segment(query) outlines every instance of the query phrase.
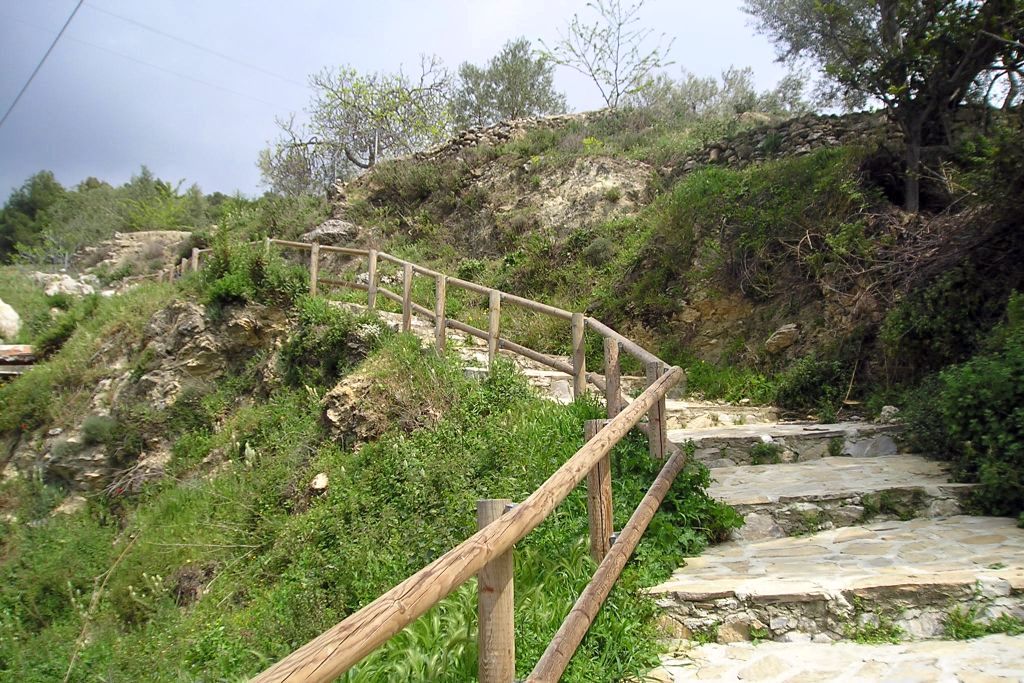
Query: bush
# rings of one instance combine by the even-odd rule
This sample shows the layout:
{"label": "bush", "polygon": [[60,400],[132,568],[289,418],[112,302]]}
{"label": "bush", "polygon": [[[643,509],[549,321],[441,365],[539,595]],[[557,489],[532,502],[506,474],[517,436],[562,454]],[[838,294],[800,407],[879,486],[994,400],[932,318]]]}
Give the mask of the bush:
{"label": "bush", "polygon": [[919,451],[952,461],[955,477],[961,481],[975,481],[981,484],[973,499],[982,512],[1000,515],[1018,515],[1024,508],[1024,297],[1014,293],[1007,307],[1006,321],[991,332],[980,353],[964,363],[944,370],[923,383],[907,403],[906,418],[910,443]]}
{"label": "bush", "polygon": [[110,442],[117,427],[117,421],[109,416],[93,415],[85,419],[82,425],[82,431],[83,443],[86,445],[106,444]]}
{"label": "bush", "polygon": [[289,265],[275,252],[265,253],[263,247],[245,244],[238,246],[231,243],[231,237],[225,233],[219,235],[209,259],[201,272],[204,301],[215,312],[227,305],[254,302],[288,306],[309,289],[309,273],[304,267]]}
{"label": "bush", "polygon": [[849,363],[835,358],[827,358],[811,355],[800,359],[779,376],[776,395],[778,403],[781,407],[797,410],[817,410],[823,422],[833,422],[842,402],[850,375]]}
{"label": "bush", "polygon": [[100,295],[92,294],[76,302],[62,314],[53,319],[50,324],[40,331],[33,341],[36,354],[44,358],[50,356],[59,350],[75,332],[81,322],[90,316],[95,312],[100,301]]}
{"label": "bush", "polygon": [[993,280],[989,274],[980,274],[972,263],[966,262],[958,267],[945,272],[928,286],[915,291],[888,313],[880,329],[880,337],[886,357],[887,373],[892,381],[913,381],[953,363],[963,361],[975,351],[984,331],[1000,318],[1006,301],[1003,282]]}
{"label": "bush", "polygon": [[332,305],[323,299],[315,297],[304,297],[298,302],[299,318],[296,332],[281,349],[280,360],[286,382],[293,386],[328,386],[338,379],[344,372],[365,358],[392,331],[372,313],[358,315]]}

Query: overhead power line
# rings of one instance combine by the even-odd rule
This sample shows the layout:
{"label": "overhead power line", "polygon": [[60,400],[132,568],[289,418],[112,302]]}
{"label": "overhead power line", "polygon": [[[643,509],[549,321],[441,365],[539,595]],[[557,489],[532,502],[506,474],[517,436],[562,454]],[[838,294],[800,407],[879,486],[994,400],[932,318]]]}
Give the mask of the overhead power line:
{"label": "overhead power line", "polygon": [[[152,63],[89,41],[77,38],[73,35],[67,35],[64,40],[83,45],[158,71],[231,94],[235,96],[247,99],[282,110],[290,108],[278,103],[276,103],[208,81],[191,76],[157,64]],[[38,24],[15,18],[9,20],[40,30],[48,30]]]}
{"label": "overhead power line", "polygon": [[224,60],[256,71],[302,88],[307,88],[307,84],[297,81],[254,64],[236,58],[229,55],[184,38],[166,32],[158,28],[102,8],[90,2],[86,6],[92,10],[115,18],[171,40],[175,41],[215,56]]}
{"label": "overhead power line", "polygon": [[66,30],[85,0],[79,0],[62,27],[41,59],[5,113],[0,121],[1,128],[38,73],[49,56]]}

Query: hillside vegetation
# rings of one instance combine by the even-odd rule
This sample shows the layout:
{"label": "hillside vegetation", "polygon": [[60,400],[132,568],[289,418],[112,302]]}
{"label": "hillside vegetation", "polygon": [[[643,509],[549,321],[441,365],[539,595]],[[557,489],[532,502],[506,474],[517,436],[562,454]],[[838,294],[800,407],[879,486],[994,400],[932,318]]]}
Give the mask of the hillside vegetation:
{"label": "hillside vegetation", "polygon": [[[440,358],[368,316],[355,316],[301,293],[308,287],[300,271],[257,250],[230,248],[224,234],[207,268],[176,285],[149,285],[100,301],[49,361],[0,390],[4,433],[17,457],[42,442],[53,425],[82,433],[81,447],[104,453],[113,468],[102,493],[65,501],[60,485],[34,476],[13,477],[1,484],[0,672],[20,681],[92,680],[98,675],[135,680],[236,679],[255,674],[473,533],[475,501],[486,496],[521,500],[582,445],[582,422],[600,415],[598,406],[584,401],[567,407],[540,400],[511,368],[500,364],[484,382],[467,379],[456,357]],[[679,478],[632,564],[572,665],[566,680],[615,679],[644,672],[656,663],[654,604],[639,592],[739,523],[736,514],[706,498],[707,471],[695,467]],[[521,671],[531,667],[594,569],[586,549],[586,494],[577,490],[551,518],[517,548],[517,641]],[[238,366],[220,381],[193,381],[162,409],[138,392],[177,359],[154,356],[151,323],[182,307],[181,297],[203,305],[208,325],[231,321],[253,306],[279,308],[290,321],[277,354],[273,344],[235,359]],[[475,676],[475,590],[468,584],[348,675],[347,680],[381,680],[398,672],[409,679],[462,681]],[[336,382],[367,373],[410,417],[369,442],[331,433],[323,419],[322,397]],[[633,435],[618,448],[614,459],[618,525],[640,499],[656,472],[642,439]],[[114,380],[119,388],[109,411],[99,411],[89,387]],[[140,466],[161,447],[170,451],[159,469]],[[330,482],[324,493],[309,484],[321,472]]]}
{"label": "hillside vegetation", "polygon": [[[356,317],[309,296],[306,272],[260,250],[232,246],[265,236],[297,238],[318,222],[315,200],[266,198],[227,205],[215,230],[198,230],[190,244],[214,247],[202,271],[176,285],[147,284],[116,298],[49,299],[22,285],[18,268],[5,269],[2,292],[30,312],[25,338],[46,349],[50,360],[0,391],[0,433],[23,474],[2,483],[0,670],[18,680],[86,679],[105,670],[139,680],[251,676],[471,534],[477,497],[523,498],[581,444],[582,423],[600,410],[585,401],[565,408],[536,399],[511,369],[501,368],[483,383],[465,379],[458,360],[435,357],[370,317]],[[386,162],[343,187],[334,211],[353,239],[510,292],[596,315],[668,360],[686,366],[693,395],[772,402],[829,420],[843,411],[863,414],[891,401],[903,406],[912,437],[922,450],[952,459],[961,478],[983,482],[974,504],[993,514],[1021,511],[1019,387],[1024,385],[1017,290],[1021,284],[1019,126],[1014,119],[996,119],[962,136],[940,179],[925,185],[934,212],[909,215],[898,208],[891,143],[766,149],[758,162],[691,164],[715,145],[702,125],[665,125],[629,111],[574,118],[444,153]],[[653,604],[638,591],[738,524],[736,516],[703,495],[708,473],[695,468],[681,478],[574,662],[566,680],[614,680],[648,671],[657,653]],[[583,494],[579,492],[517,549],[517,645],[521,673],[533,663],[589,575]],[[467,585],[350,674],[350,680],[379,680],[397,670],[413,679],[466,680],[475,672],[473,591]],[[324,421],[323,396],[345,379],[370,382],[393,427],[367,438],[339,432]],[[654,474],[641,440],[631,436],[614,456],[618,515],[635,505]],[[513,339],[555,354],[569,351],[568,326],[509,310],[502,326]],[[77,480],[38,466],[55,458],[100,465],[100,488],[65,499]],[[478,297],[452,292],[449,314],[483,327],[487,310]],[[800,334],[787,348],[768,348],[771,332],[792,322]],[[213,336],[208,347],[189,347],[182,320]],[[327,269],[354,278],[362,266],[334,260]],[[588,338],[588,365],[601,369],[601,346]],[[415,282],[416,300],[431,304],[432,282]],[[190,380],[178,361],[203,348]],[[734,133],[761,125],[749,117],[730,124]],[[321,472],[331,482],[323,494],[310,485]],[[260,319],[266,326],[229,341]]]}

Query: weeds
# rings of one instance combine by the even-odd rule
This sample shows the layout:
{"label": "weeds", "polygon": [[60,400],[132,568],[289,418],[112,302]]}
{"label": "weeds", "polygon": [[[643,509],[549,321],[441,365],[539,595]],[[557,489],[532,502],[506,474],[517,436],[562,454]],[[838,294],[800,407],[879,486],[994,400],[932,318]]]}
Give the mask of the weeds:
{"label": "weeds", "polygon": [[943,620],[944,635],[948,638],[955,640],[967,640],[1000,633],[1011,635],[1019,635],[1024,634],[1024,621],[1009,614],[1003,614],[984,622],[980,620],[981,610],[977,605],[968,607],[953,607]]}

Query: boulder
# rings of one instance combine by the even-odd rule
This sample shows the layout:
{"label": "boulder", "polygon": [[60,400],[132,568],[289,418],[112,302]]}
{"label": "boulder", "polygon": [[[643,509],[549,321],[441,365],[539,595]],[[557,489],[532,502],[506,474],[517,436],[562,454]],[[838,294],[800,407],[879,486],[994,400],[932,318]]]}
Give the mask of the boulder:
{"label": "boulder", "polygon": [[95,291],[95,287],[87,282],[77,280],[64,273],[49,273],[35,272],[31,276],[36,283],[43,287],[46,295],[51,296],[60,294],[78,296],[92,295]]}
{"label": "boulder", "polygon": [[800,334],[798,326],[794,323],[789,323],[777,329],[765,342],[765,349],[768,353],[775,354],[780,352],[791,346],[798,341]]}
{"label": "boulder", "polygon": [[329,219],[319,226],[301,236],[301,241],[305,242],[331,246],[337,246],[351,243],[359,235],[359,228],[354,224],[346,221],[335,219]]}
{"label": "boulder", "polygon": [[875,421],[876,423],[885,424],[890,423],[895,421],[900,411],[897,407],[889,405],[884,405]]}
{"label": "boulder", "polygon": [[316,475],[309,485],[309,490],[312,495],[321,495],[326,492],[329,485],[329,479],[326,473],[321,472]]}
{"label": "boulder", "polygon": [[13,341],[20,331],[21,325],[21,320],[19,315],[11,306],[0,299],[0,340],[8,342]]}

